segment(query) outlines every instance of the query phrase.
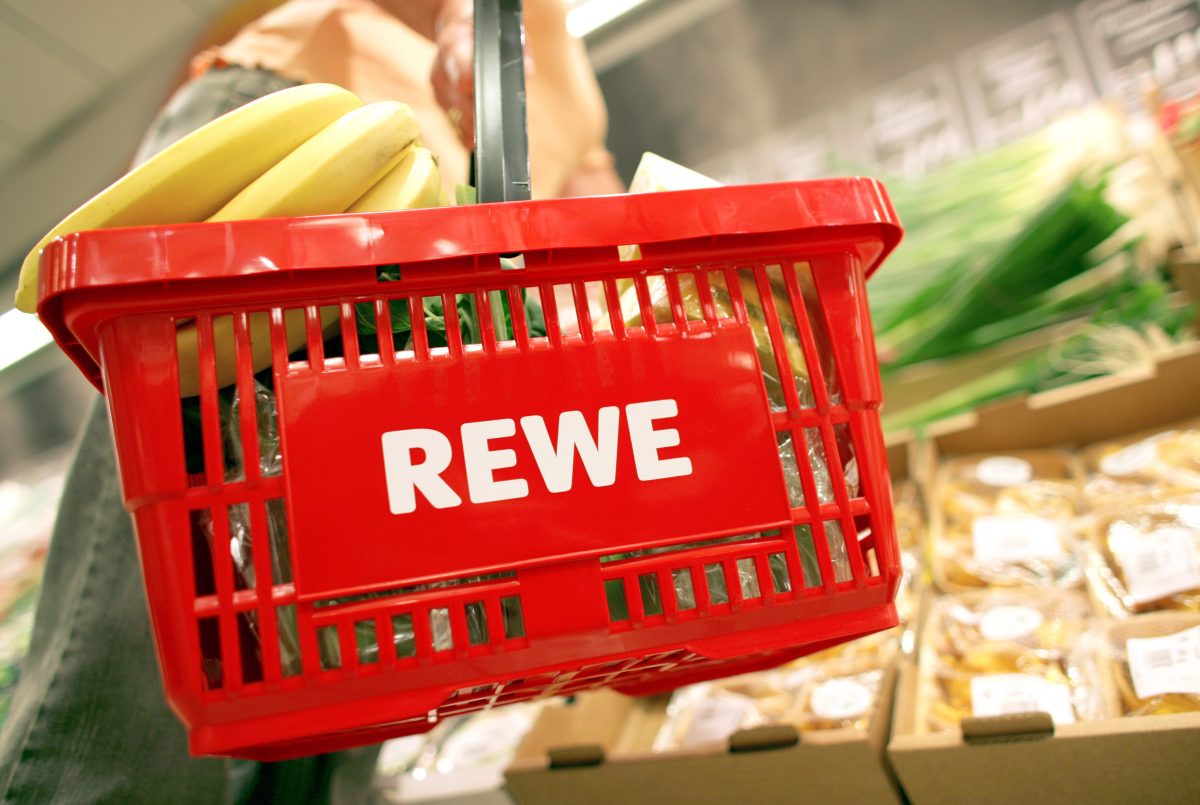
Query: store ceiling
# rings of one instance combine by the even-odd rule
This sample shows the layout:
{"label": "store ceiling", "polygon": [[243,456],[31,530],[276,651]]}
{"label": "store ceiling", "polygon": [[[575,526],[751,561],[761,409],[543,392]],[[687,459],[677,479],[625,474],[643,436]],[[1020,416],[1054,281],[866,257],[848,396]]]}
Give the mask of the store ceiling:
{"label": "store ceiling", "polygon": [[124,169],[140,135],[172,83],[189,48],[215,12],[230,0],[0,0],[0,141],[0,196],[5,222],[0,234],[0,311],[7,309],[17,260],[39,235],[54,224],[72,203],[104,187]]}

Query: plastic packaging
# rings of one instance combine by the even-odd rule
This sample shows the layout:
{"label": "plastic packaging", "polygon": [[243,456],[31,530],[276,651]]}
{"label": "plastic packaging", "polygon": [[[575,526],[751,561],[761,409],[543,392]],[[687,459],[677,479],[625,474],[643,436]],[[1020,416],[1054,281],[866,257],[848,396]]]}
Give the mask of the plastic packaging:
{"label": "plastic packaging", "polygon": [[1103,695],[1085,701],[1086,715],[1091,718],[1160,715],[1200,712],[1200,614],[1177,612],[1157,612],[1099,625],[1087,634],[1074,653],[1074,663],[1085,683],[1101,691]]}
{"label": "plastic packaging", "polygon": [[1071,588],[1080,585],[1084,578],[1083,557],[1084,543],[1075,519],[1082,509],[1076,462],[1069,454],[1053,451],[963,459],[948,462],[939,473],[935,491],[936,525],[932,548],[934,571],[940,585],[949,589],[992,586],[1014,586]]}
{"label": "plastic packaging", "polygon": [[921,703],[917,727],[923,731],[955,730],[964,718],[1040,711],[1049,713],[1057,724],[1068,723],[1077,720],[1077,705],[1097,695],[1095,689],[1086,685],[1072,666],[1071,652],[1094,622],[1089,601],[1083,594],[1065,590],[1000,590],[946,596],[936,603],[925,625],[920,664]]}
{"label": "plastic packaging", "polygon": [[1094,592],[1106,610],[1116,617],[1159,610],[1175,610],[1200,611],[1200,494],[1172,501],[1099,512],[1093,518],[1093,540],[1088,563],[1088,572]]}
{"label": "plastic packaging", "polygon": [[917,484],[911,481],[893,483],[894,507],[902,573],[895,601],[900,627],[907,625],[915,614],[918,605],[919,591],[922,586],[921,539],[926,527],[926,522]]}
{"label": "plastic packaging", "polygon": [[1085,488],[1085,496],[1090,505],[1097,508],[1136,505],[1159,502],[1182,496],[1200,495],[1200,427],[1185,427],[1158,433],[1132,442],[1114,442],[1098,445],[1086,453],[1089,475]]}
{"label": "plastic packaging", "polygon": [[874,715],[886,672],[899,650],[901,628],[897,627],[822,651],[772,670],[683,687],[673,694],[653,746],[656,752],[727,740],[736,731],[772,723],[792,724],[802,732],[835,729],[867,729]]}

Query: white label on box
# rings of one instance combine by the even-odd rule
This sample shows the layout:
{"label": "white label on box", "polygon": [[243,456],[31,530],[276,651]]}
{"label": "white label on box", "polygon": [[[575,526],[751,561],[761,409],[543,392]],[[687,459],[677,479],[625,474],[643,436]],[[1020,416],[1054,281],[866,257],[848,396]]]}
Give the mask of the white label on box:
{"label": "white label on box", "polygon": [[974,557],[980,563],[1004,563],[1057,557],[1063,555],[1061,523],[1033,515],[1007,515],[981,516],[974,519],[972,526]]}
{"label": "white label on box", "polygon": [[838,721],[854,718],[865,712],[871,705],[873,698],[871,690],[858,681],[847,679],[833,679],[821,683],[813,692],[811,699],[811,708],[814,714],[823,719]]}
{"label": "white label on box", "polygon": [[1016,457],[996,456],[981,461],[976,468],[976,478],[983,484],[994,487],[1007,487],[1014,486],[1028,482],[1033,476],[1033,468],[1029,462]]}
{"label": "white label on box", "polygon": [[1132,638],[1127,641],[1128,664],[1136,694],[1141,700],[1164,694],[1200,694],[1200,626],[1171,635],[1157,638]]}
{"label": "white label on box", "polygon": [[979,629],[984,638],[989,641],[1014,641],[1028,636],[1041,626],[1044,620],[1042,613],[1035,609],[1025,606],[1007,605],[994,607],[986,611],[981,618]]}
{"label": "white label on box", "polygon": [[1200,576],[1195,545],[1198,534],[1187,529],[1175,527],[1163,527],[1132,541],[1118,556],[1125,578],[1130,600],[1136,604],[1148,603],[1178,592],[1200,588]]}
{"label": "white label on box", "polygon": [[725,695],[701,699],[695,706],[693,717],[682,744],[687,745],[717,741],[724,741],[741,727],[743,721],[753,708],[753,702],[749,698],[736,695]]}
{"label": "white label on box", "polygon": [[1066,724],[1075,722],[1075,715],[1071,700],[1070,689],[1064,684],[1053,682],[1040,677],[1020,674],[980,675],[971,679],[972,712],[974,716],[980,717],[1010,715],[1020,713],[1044,712],[1050,715],[1055,724]]}
{"label": "white label on box", "polygon": [[1141,471],[1151,464],[1156,458],[1158,444],[1174,434],[1164,433],[1138,442],[1105,456],[1100,462],[1099,467],[1104,474],[1115,477],[1124,477]]}

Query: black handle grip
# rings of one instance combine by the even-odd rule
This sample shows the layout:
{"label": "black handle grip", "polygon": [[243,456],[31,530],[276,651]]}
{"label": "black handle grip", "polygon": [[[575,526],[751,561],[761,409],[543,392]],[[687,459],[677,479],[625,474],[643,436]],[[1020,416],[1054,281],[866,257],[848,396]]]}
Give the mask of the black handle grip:
{"label": "black handle grip", "polygon": [[474,35],[475,137],[474,176],[478,202],[489,202],[525,200],[530,199],[530,184],[524,70],[524,43],[521,0],[475,0]]}

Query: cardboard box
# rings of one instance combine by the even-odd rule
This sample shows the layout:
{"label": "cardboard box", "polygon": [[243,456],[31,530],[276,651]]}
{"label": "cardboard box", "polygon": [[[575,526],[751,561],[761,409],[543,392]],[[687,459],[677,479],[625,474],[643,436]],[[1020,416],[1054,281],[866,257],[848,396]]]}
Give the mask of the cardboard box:
{"label": "cardboard box", "polygon": [[892,704],[893,674],[886,674],[869,731],[839,730],[800,733],[791,725],[775,725],[736,732],[727,742],[659,753],[651,752],[652,743],[666,717],[667,697],[636,699],[605,691],[585,695],[573,706],[548,709],[525,740],[506,776],[510,794],[521,805],[549,805],[603,803],[662,805],[673,802],[720,805],[742,802],[761,804],[806,802],[843,803],[898,803],[902,801],[894,779],[884,761]]}
{"label": "cardboard box", "polygon": [[[635,699],[607,691],[585,694],[573,705],[545,709],[524,741],[506,775],[509,793],[521,805],[555,805],[585,803],[654,804],[685,802],[691,805],[741,803],[900,803],[901,794],[885,758],[893,701],[895,664],[885,672],[868,730],[843,729],[801,732],[788,723],[737,731],[726,741],[655,753],[651,748],[667,716],[668,696]],[[889,445],[889,468],[894,480],[908,477],[912,445],[903,442]]]}
{"label": "cardboard box", "polygon": [[[1074,801],[1092,803],[1161,802],[1200,803],[1200,777],[1194,765],[1200,754],[1200,713],[1114,719],[1055,726],[1047,715],[966,719],[960,732],[922,733],[915,722],[918,688],[916,660],[903,658],[898,671],[894,728],[887,754],[909,800],[915,804],[948,802],[995,803]],[[1076,448],[1193,419],[1200,410],[1200,346],[1193,344],[1180,348],[1153,366],[990,407],[934,427],[920,462],[931,467],[939,456],[1061,447]]]}

